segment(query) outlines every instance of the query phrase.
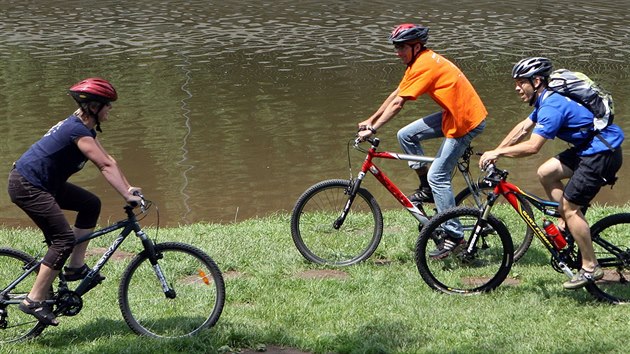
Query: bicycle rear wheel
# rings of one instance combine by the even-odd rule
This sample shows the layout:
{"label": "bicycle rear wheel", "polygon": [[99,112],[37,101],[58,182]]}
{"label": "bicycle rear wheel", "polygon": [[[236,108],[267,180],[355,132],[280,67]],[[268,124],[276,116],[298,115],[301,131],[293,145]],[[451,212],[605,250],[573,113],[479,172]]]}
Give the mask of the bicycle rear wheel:
{"label": "bicycle rear wheel", "polygon": [[349,198],[350,180],[323,180],[309,188],[297,201],[291,216],[291,233],[295,245],[304,258],[314,263],[341,266],[356,264],[370,257],[379,245],[383,230],[383,219],[381,211],[374,197],[366,189],[359,188],[350,210],[343,223],[338,229],[333,226],[340,216]]}
{"label": "bicycle rear wheel", "polygon": [[[30,291],[36,278],[36,272],[32,272],[13,289],[4,296],[0,301],[0,311],[5,311],[4,315],[0,317],[4,318],[4,323],[0,323],[0,344],[13,342],[28,339],[38,336],[46,327],[38,322],[33,316],[26,314],[19,310],[18,306]],[[24,272],[27,265],[34,265],[36,261],[33,257],[21,251],[9,248],[0,248],[0,290],[6,289],[8,285],[19,277]]]}
{"label": "bicycle rear wheel", "polygon": [[124,319],[133,331],[141,335],[163,338],[174,338],[191,336],[206,328],[213,326],[220,317],[225,302],[225,286],[221,272],[212,259],[202,251],[190,245],[180,243],[170,242],[155,245],[159,265],[169,286],[174,292],[173,296],[166,295],[145,250],[136,256],[124,272],[119,289],[119,303]]}
{"label": "bicycle rear wheel", "polygon": [[[480,219],[480,211],[474,208],[464,207],[457,207],[436,215],[424,226],[416,243],[415,257],[418,270],[422,278],[431,288],[449,294],[470,295],[493,290],[503,282],[509,273],[513,262],[513,247],[511,238],[508,230],[497,218],[490,216],[485,224]],[[464,229],[464,235],[468,246],[442,259],[434,259],[429,256],[429,252],[434,248],[434,238],[442,239],[446,234],[443,225],[458,219]],[[479,238],[471,245],[473,232],[478,225],[482,227]]]}
{"label": "bicycle rear wheel", "polygon": [[[607,216],[596,223],[591,227],[591,235],[595,252],[598,262],[604,270],[604,278],[586,286],[586,290],[592,295],[599,300],[615,304],[630,304],[630,237],[630,213],[624,213]],[[578,251],[578,260],[581,260],[581,256]],[[613,252],[610,251],[614,248],[618,249]]]}
{"label": "bicycle rear wheel", "polygon": [[[513,241],[514,249],[514,263],[522,258],[532,243],[533,237],[533,231],[524,223],[520,221],[506,225],[507,226]],[[455,200],[457,206],[461,206],[476,207],[480,208],[487,199],[487,194],[493,191],[493,187],[483,184],[475,187],[479,194],[476,199],[474,195],[469,188],[465,188],[456,195]],[[500,219],[504,219],[503,211],[505,211],[506,216],[513,216],[513,212],[512,207],[507,204],[496,202],[493,208],[493,214]],[[529,215],[533,217],[533,211],[529,202],[520,196],[516,195],[520,202],[525,212]],[[507,207],[502,211],[502,206]]]}

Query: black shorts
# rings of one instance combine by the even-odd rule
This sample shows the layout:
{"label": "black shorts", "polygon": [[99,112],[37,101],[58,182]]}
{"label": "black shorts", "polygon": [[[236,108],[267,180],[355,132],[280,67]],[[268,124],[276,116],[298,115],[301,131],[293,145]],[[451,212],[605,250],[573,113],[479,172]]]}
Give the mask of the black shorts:
{"label": "black shorts", "polygon": [[587,206],[600,190],[602,186],[609,184],[614,184],[616,180],[616,175],[622,164],[622,154],[621,147],[617,147],[614,151],[610,150],[592,155],[586,156],[578,156],[576,148],[571,148],[562,152],[555,157],[564,165],[573,171],[573,175],[569,180],[564,190],[564,198],[570,202],[582,206]]}

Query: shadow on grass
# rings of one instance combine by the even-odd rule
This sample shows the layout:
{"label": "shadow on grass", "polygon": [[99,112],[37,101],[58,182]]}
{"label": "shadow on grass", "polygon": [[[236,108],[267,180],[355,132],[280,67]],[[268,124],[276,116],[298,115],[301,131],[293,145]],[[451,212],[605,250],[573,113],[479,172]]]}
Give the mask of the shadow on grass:
{"label": "shadow on grass", "polygon": [[405,348],[417,347],[421,343],[428,343],[431,339],[423,333],[415,333],[410,326],[400,322],[392,322],[385,321],[360,327],[356,331],[336,334],[332,333],[322,333],[316,336],[305,336],[298,338],[288,336],[289,330],[282,327],[262,329],[258,327],[248,326],[241,323],[228,324],[220,330],[228,330],[228,346],[237,352],[246,349],[254,349],[262,345],[269,346],[277,346],[283,348],[291,348],[290,352],[297,352],[296,348],[305,353],[382,353],[405,352]]}
{"label": "shadow on grass", "polygon": [[[65,352],[71,348],[81,347],[83,353],[183,353],[217,353],[221,344],[220,336],[217,331],[218,325],[202,331],[196,336],[178,339],[159,339],[137,335],[123,320],[98,319],[79,327],[64,329],[64,323],[69,323],[73,318],[66,317],[61,319],[60,327],[49,327],[38,337],[29,342],[49,351]],[[170,320],[177,322],[179,320],[174,318]]]}

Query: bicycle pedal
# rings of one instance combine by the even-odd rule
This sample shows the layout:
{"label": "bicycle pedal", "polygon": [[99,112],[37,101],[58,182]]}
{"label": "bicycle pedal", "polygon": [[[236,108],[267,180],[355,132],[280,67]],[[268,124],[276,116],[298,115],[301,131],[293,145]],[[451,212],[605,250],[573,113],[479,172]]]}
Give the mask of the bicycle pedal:
{"label": "bicycle pedal", "polygon": [[94,278],[88,285],[87,291],[102,283],[105,279],[106,278],[101,276],[97,278]]}

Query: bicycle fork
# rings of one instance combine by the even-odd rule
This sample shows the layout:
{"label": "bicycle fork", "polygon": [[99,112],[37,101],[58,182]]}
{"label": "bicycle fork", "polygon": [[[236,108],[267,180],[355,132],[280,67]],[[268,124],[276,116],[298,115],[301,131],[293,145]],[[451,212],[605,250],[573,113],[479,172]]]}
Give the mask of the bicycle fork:
{"label": "bicycle fork", "polygon": [[357,179],[353,181],[351,179],[350,187],[348,193],[348,199],[345,204],[340,216],[335,220],[333,224],[333,228],[337,230],[342,226],[349,212],[353,202],[360,187],[362,181],[366,174],[361,171],[358,175]]}
{"label": "bicycle fork", "polygon": [[153,241],[149,239],[147,235],[141,230],[136,231],[136,235],[140,238],[146,252],[147,252],[149,260],[155,273],[157,278],[161,284],[162,290],[166,298],[173,299],[177,297],[176,291],[169,285],[163,272],[161,268],[158,263],[158,260],[162,258],[161,254],[156,252]]}

